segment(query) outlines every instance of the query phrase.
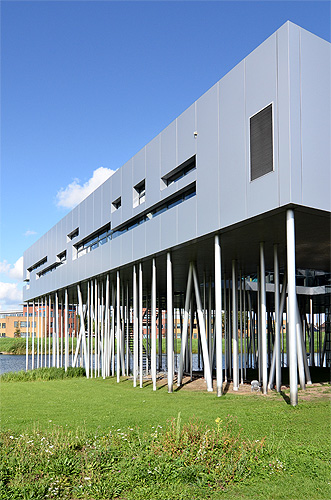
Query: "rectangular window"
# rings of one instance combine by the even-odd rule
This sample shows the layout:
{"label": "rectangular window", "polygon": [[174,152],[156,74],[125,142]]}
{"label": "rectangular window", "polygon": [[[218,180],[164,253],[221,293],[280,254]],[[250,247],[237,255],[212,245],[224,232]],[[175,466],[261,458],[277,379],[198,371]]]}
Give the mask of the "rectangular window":
{"label": "rectangular window", "polygon": [[272,103],[250,118],[250,180],[252,181],[264,175],[273,171],[273,147],[272,112]]}
{"label": "rectangular window", "polygon": [[2,323],[2,328],[6,328],[6,323]]}
{"label": "rectangular window", "polygon": [[21,321],[20,324],[21,327],[25,327],[26,329],[27,325],[27,322],[25,321]]}
{"label": "rectangular window", "polygon": [[178,191],[172,195],[163,200],[159,203],[150,208],[148,212],[140,214],[135,217],[125,224],[117,227],[111,234],[111,238],[114,239],[116,238],[125,232],[134,228],[170,209],[183,202],[196,195],[196,181]]}
{"label": "rectangular window", "polygon": [[17,322],[16,320],[14,323],[14,328],[18,328],[19,324],[18,320]]}
{"label": "rectangular window", "polygon": [[76,228],[76,229],[67,235],[67,240],[68,242],[72,240],[78,236],[79,234],[79,228]]}
{"label": "rectangular window", "polygon": [[37,262],[26,270],[29,272],[30,272],[36,269],[41,266],[47,262],[47,256]]}
{"label": "rectangular window", "polygon": [[58,254],[57,257],[58,262],[61,262],[62,263],[66,261],[67,257],[67,252],[65,249],[64,251]]}
{"label": "rectangular window", "polygon": [[111,240],[110,222],[97,231],[93,233],[86,238],[82,240],[76,244],[74,246],[77,251],[77,256],[78,258],[95,249],[102,245]]}
{"label": "rectangular window", "polygon": [[163,176],[161,180],[162,182],[161,188],[162,188],[166,187],[179,180],[191,172],[196,169],[196,157],[194,154],[194,156],[190,158],[164,176]]}
{"label": "rectangular window", "polygon": [[134,185],[133,192],[133,207],[136,207],[140,205],[145,202],[145,192],[146,194],[145,185],[145,179],[144,179],[135,186]]}
{"label": "rectangular window", "polygon": [[117,199],[112,202],[111,212],[115,212],[114,211],[119,209],[121,206],[121,197],[118,197]]}

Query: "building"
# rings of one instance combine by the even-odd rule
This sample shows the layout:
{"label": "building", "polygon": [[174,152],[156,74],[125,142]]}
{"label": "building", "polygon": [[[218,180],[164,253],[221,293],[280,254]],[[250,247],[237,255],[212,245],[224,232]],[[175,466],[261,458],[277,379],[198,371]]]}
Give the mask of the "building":
{"label": "building", "polygon": [[2,311],[0,314],[0,337],[10,337],[21,336],[21,330],[24,326],[23,311],[21,310],[17,310],[13,311]]}
{"label": "building", "polygon": [[[0,337],[32,337],[32,331],[37,338],[38,332],[46,331],[48,335],[53,335],[53,331],[54,327],[53,323],[54,311],[52,306],[50,306],[42,301],[37,301],[34,305],[29,303],[29,310],[27,304],[23,304],[23,309],[18,311],[4,311],[0,313]],[[68,313],[68,333],[69,337],[72,337],[73,333],[77,328],[77,320],[76,309],[70,309]],[[65,312],[63,305],[62,304],[63,316]],[[59,309],[61,317],[61,304]]]}
{"label": "building", "polygon": [[[330,44],[288,21],[242,61],[90,195],[24,253],[25,281],[24,299],[28,304],[44,300],[53,306],[56,318],[60,303],[77,308],[80,319],[77,350],[73,363],[82,355],[88,376],[118,374],[133,373],[133,384],[142,383],[144,372],[150,368],[155,390],[157,370],[163,369],[158,316],[166,318],[168,389],[172,392],[174,380],[174,312],[181,317],[181,351],[177,360],[177,385],[181,384],[183,371],[190,371],[188,324],[196,320],[199,332],[200,355],[208,390],[212,390],[212,376],[216,373],[217,393],[221,396],[223,380],[231,379],[236,391],[245,376],[246,366],[257,366],[264,393],[275,378],[280,391],[281,363],[288,363],[291,383],[291,403],[297,402],[297,369],[301,386],[310,380],[304,341],[305,322],[326,321],[325,334],[319,346],[324,362],[330,362]],[[287,335],[289,359],[285,362],[281,328],[283,313],[289,326]],[[143,310],[150,315],[146,346],[143,339]],[[90,346],[95,334],[96,356],[93,362]],[[54,327],[55,340],[59,337],[58,325]],[[314,329],[308,340],[314,346]],[[69,320],[64,317],[65,332]]]}

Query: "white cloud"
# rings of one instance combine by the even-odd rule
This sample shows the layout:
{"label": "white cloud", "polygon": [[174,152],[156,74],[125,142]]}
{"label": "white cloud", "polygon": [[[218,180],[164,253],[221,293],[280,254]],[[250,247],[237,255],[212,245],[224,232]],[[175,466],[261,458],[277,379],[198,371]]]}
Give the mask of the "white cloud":
{"label": "white cloud", "polygon": [[90,194],[115,172],[110,169],[103,167],[94,170],[92,177],[88,181],[81,185],[79,179],[76,179],[66,187],[59,190],[56,196],[56,202],[57,206],[71,209],[78,204]]}
{"label": "white cloud", "polygon": [[0,273],[4,273],[7,274],[10,268],[10,264],[5,260],[2,262],[0,262]]}
{"label": "white cloud", "polygon": [[27,230],[24,234],[24,236],[28,237],[29,236],[36,235],[37,233],[36,231],[32,230]]}
{"label": "white cloud", "polygon": [[22,304],[23,298],[23,293],[21,288],[19,284],[15,283],[10,283],[0,282],[0,310],[4,311],[9,310],[17,309],[21,309],[20,304]]}
{"label": "white cloud", "polygon": [[22,281],[23,279],[23,257],[20,257],[15,263],[14,265],[9,264],[6,260],[0,262],[0,273],[3,273],[7,275],[14,280],[18,281]]}

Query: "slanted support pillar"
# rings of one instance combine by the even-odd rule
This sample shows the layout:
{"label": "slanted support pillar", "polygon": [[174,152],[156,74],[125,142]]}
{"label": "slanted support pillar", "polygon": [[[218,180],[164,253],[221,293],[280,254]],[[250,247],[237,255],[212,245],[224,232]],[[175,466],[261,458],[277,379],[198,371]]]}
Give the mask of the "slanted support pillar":
{"label": "slanted support pillar", "polygon": [[219,398],[222,394],[223,376],[222,342],[222,290],[221,267],[221,248],[219,238],[217,234],[214,241],[215,251],[215,312],[216,330],[214,327],[214,335],[216,335],[216,373],[217,395]]}
{"label": "slanted support pillar", "polygon": [[153,390],[156,391],[156,265],[155,258],[153,258],[152,263],[152,278],[151,301],[151,343],[151,370],[153,386]]}
{"label": "slanted support pillar", "polygon": [[205,377],[208,391],[211,392],[213,389],[211,372],[211,368],[209,360],[206,332],[205,326],[202,309],[198,279],[197,272],[193,265],[193,279],[195,291],[197,310],[199,325],[200,336],[202,349],[203,357],[205,372]]}
{"label": "slanted support pillar", "polygon": [[169,393],[173,392],[174,363],[173,362],[173,301],[172,278],[172,268],[171,253],[167,251],[167,358],[168,380],[168,391]]}
{"label": "slanted support pillar", "polygon": [[267,346],[266,323],[266,288],[265,267],[264,248],[264,244],[262,241],[260,244],[260,323],[260,335],[259,358],[261,354],[261,362],[262,382],[263,394],[267,394],[267,386],[268,382],[267,377]]}
{"label": "slanted support pillar", "polygon": [[296,406],[298,403],[297,356],[296,333],[296,289],[295,266],[295,229],[294,210],[290,209],[286,212],[287,245],[287,266],[288,288],[288,305],[289,345],[289,368],[290,390],[290,402],[292,406]]}

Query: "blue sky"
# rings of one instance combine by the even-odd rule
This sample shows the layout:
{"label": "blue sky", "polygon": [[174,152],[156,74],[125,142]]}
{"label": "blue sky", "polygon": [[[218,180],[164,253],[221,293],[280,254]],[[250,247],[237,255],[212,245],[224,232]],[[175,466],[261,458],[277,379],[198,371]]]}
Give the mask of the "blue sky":
{"label": "blue sky", "polygon": [[71,207],[114,170],[122,165],[233,67],[284,23],[289,20],[330,41],[330,2],[286,1],[139,2],[86,1],[22,2],[1,0],[1,232],[0,263],[0,311],[15,307],[21,300],[22,254],[27,248],[69,211]]}

